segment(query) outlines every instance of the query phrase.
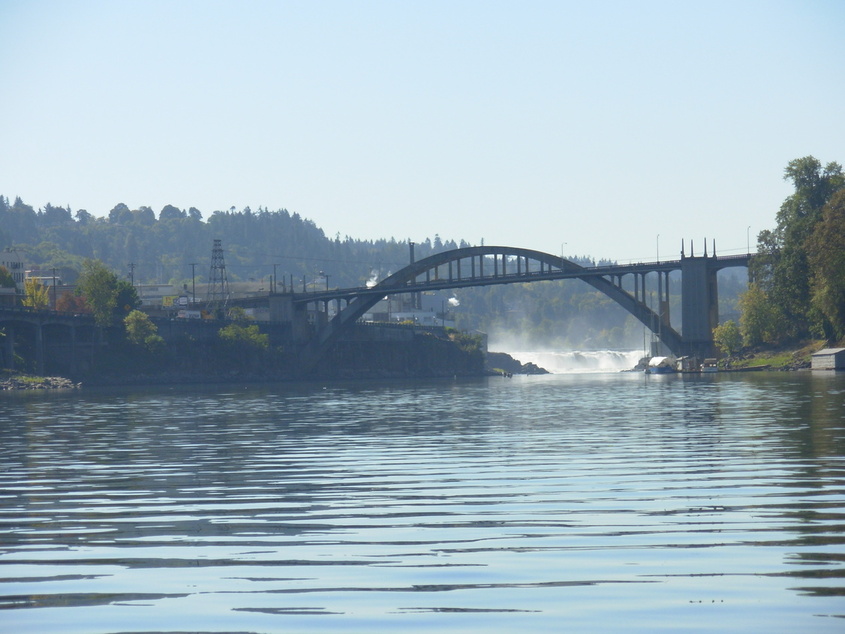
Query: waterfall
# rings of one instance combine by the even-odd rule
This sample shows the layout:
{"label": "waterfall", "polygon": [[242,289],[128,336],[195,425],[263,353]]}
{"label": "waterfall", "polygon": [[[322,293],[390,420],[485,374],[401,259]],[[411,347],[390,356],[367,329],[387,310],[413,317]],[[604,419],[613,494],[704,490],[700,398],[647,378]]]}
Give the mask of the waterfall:
{"label": "waterfall", "polygon": [[554,374],[572,373],[615,372],[632,369],[644,354],[641,350],[618,351],[614,350],[591,350],[587,351],[506,351],[513,357],[523,363],[533,363],[545,369]]}

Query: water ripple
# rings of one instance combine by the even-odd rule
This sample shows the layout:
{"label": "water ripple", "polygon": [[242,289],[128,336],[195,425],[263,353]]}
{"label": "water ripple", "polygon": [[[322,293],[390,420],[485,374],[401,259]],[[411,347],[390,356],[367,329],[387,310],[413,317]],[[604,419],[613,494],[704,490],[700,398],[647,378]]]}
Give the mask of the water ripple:
{"label": "water ripple", "polygon": [[842,377],[806,375],[645,378],[641,375],[550,376],[460,383],[311,386],[287,386],[274,390],[108,392],[0,399],[0,605],[10,632],[56,631],[103,632],[156,631],[348,631],[381,629],[507,632],[519,628],[554,632],[564,617],[571,631],[670,629],[681,618],[694,630],[743,631],[751,619],[759,631],[826,631],[832,618],[845,616],[841,601],[845,586],[845,382]]}

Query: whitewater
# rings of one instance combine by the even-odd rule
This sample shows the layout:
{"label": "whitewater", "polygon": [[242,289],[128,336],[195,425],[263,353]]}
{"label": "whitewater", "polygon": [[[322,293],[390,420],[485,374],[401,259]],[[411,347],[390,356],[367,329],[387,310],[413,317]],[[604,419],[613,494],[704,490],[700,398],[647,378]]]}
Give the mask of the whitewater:
{"label": "whitewater", "polygon": [[533,363],[553,374],[617,372],[631,370],[644,355],[641,350],[629,350],[625,351],[609,350],[532,351],[516,350],[506,350],[508,354],[522,363]]}

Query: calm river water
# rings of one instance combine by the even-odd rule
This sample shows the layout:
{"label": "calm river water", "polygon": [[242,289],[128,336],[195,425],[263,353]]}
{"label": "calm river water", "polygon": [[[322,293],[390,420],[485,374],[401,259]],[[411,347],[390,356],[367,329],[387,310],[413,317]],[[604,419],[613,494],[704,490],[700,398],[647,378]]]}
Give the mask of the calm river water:
{"label": "calm river water", "polygon": [[130,390],[0,395],[0,632],[222,632],[679,632],[845,632],[845,374],[800,372],[648,377],[637,372],[433,382]]}

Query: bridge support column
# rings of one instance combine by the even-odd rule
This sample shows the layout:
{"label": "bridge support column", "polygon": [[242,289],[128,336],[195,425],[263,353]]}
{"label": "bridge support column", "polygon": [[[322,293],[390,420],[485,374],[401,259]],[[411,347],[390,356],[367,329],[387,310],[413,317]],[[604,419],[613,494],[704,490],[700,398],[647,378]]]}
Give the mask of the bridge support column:
{"label": "bridge support column", "polygon": [[291,329],[293,340],[299,342],[308,340],[311,337],[312,333],[308,323],[308,313],[306,305],[297,305],[293,303],[293,294],[278,294],[271,297],[269,301],[270,313],[270,320],[276,322],[287,322],[291,323]]}
{"label": "bridge support column", "polygon": [[684,353],[704,358],[713,356],[715,352],[713,340],[713,330],[718,324],[718,297],[716,271],[708,267],[708,257],[686,257],[682,263],[682,337],[685,349]]}

